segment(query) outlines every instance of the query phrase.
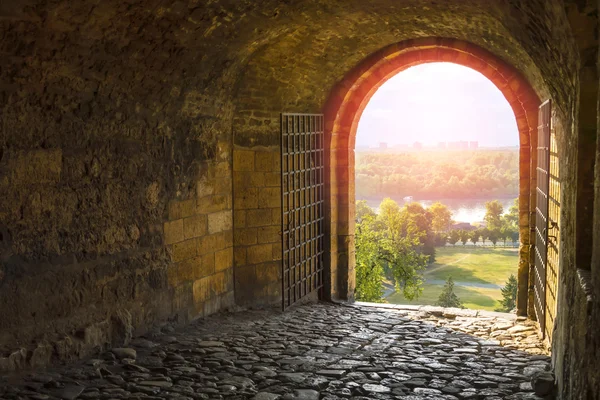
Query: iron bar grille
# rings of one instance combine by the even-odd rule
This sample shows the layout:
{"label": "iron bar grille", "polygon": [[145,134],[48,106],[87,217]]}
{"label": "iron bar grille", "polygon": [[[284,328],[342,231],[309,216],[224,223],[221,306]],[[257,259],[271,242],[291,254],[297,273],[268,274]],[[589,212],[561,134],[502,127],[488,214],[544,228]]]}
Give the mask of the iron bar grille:
{"label": "iron bar grille", "polygon": [[282,230],[282,305],[284,310],[310,295],[321,295],[323,281],[324,165],[324,119],[322,114],[281,114],[281,146]]}
{"label": "iron bar grille", "polygon": [[534,282],[534,307],[537,320],[540,325],[540,329],[543,337],[545,336],[546,310],[545,304],[546,300],[546,275],[548,248],[548,231],[549,179],[550,153],[550,134],[551,106],[549,99],[539,107],[538,126],[537,165],[536,173],[537,177],[536,200],[536,215],[535,228],[536,232],[535,249]]}
{"label": "iron bar grille", "polygon": [[560,197],[561,193],[559,163],[556,136],[554,131],[554,127],[550,124],[551,132],[550,136],[549,165],[548,219],[549,223],[547,239],[548,246],[547,255],[546,286],[546,298],[545,311],[546,315],[545,322],[545,334],[549,341],[552,342],[552,335],[557,307],[557,296],[558,284],[560,233],[559,223],[560,219]]}

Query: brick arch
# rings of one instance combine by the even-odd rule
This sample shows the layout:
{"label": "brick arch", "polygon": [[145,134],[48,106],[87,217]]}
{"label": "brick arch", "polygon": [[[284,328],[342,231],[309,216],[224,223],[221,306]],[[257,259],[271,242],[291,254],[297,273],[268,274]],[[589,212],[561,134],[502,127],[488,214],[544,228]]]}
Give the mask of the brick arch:
{"label": "brick arch", "polygon": [[530,236],[529,215],[533,203],[532,196],[535,192],[535,168],[535,153],[530,150],[536,145],[537,113],[540,100],[533,88],[518,70],[487,50],[466,41],[442,38],[425,38],[406,41],[389,46],[369,56],[350,72],[334,87],[324,108],[327,139],[326,144],[328,182],[326,196],[328,201],[327,216],[329,232],[327,232],[331,267],[327,283],[333,298],[353,300],[354,286],[354,231],[355,199],[354,176],[355,172],[354,149],[358,123],[364,109],[373,95],[389,78],[410,67],[431,62],[450,62],[471,68],[481,73],[497,86],[510,105],[515,115],[519,133],[520,147],[520,184],[519,205],[521,244],[519,260],[519,281],[518,314],[527,315]]}

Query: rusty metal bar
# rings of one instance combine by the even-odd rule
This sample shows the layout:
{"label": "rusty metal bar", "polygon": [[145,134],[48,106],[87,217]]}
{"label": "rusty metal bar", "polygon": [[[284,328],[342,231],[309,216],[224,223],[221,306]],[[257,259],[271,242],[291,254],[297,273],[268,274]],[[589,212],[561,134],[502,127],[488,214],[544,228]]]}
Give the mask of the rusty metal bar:
{"label": "rusty metal bar", "polygon": [[282,259],[282,306],[284,310],[315,292],[320,296],[323,287],[324,195],[324,120],[322,114],[295,114],[283,113],[281,117],[281,157]]}

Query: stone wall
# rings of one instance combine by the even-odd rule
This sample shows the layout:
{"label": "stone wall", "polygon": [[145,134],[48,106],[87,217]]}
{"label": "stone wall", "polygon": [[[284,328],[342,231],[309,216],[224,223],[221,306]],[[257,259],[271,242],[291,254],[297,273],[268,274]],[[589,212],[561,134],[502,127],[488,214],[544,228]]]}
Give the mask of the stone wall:
{"label": "stone wall", "polygon": [[[598,4],[594,1],[584,1],[577,5],[571,4],[566,7],[566,12],[572,26],[580,55],[576,101],[573,114],[577,117],[572,121],[576,135],[571,138],[564,138],[560,143],[564,151],[561,157],[561,177],[564,168],[568,168],[562,189],[564,199],[570,203],[561,207],[563,221],[567,226],[567,231],[561,225],[561,264],[559,286],[558,312],[553,339],[553,359],[560,397],[566,399],[597,399],[600,392],[600,341],[598,334],[600,330],[600,173],[600,151],[598,138],[598,96],[599,92],[598,53]],[[595,177],[593,172],[595,160]]]}
{"label": "stone wall", "polygon": [[183,322],[233,305],[233,278],[231,106],[218,89],[225,83],[206,64],[206,70],[189,68],[198,63],[198,50],[179,40],[171,25],[179,20],[190,28],[199,24],[170,10],[151,9],[146,2],[112,2],[61,2],[38,8],[34,5],[0,5],[0,316],[0,371],[78,358],[104,347],[121,344],[152,326],[166,321]]}

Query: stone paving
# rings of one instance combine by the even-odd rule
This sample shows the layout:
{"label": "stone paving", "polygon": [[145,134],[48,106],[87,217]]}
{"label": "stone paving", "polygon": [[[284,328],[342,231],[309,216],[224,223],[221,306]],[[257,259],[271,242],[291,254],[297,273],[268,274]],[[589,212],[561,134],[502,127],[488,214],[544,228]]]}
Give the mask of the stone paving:
{"label": "stone paving", "polygon": [[[525,322],[499,316],[482,316],[470,312],[422,308],[413,310],[384,309],[358,305],[348,306],[321,303],[301,306],[283,313],[271,311],[247,311],[213,316],[179,329],[166,325],[132,341],[127,348],[113,349],[75,365],[0,379],[0,399],[185,399],[327,400],[346,399],[542,399],[532,391],[532,377],[546,376],[547,380],[533,379],[537,392],[542,394],[551,390],[552,380],[545,371],[550,368],[550,358],[544,352],[533,327]],[[500,346],[503,341],[514,348]]]}

